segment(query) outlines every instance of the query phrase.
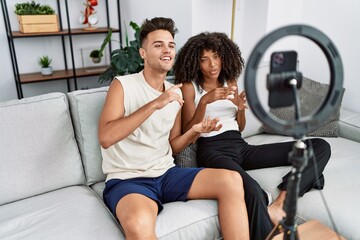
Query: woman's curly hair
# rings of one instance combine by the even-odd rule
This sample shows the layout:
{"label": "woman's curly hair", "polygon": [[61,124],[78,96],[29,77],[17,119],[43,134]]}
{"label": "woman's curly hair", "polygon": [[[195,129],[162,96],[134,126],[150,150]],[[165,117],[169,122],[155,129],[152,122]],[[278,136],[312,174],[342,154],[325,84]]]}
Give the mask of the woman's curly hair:
{"label": "woman's curly hair", "polygon": [[222,69],[219,76],[219,80],[223,85],[226,80],[237,80],[243,70],[244,62],[239,48],[226,34],[218,32],[204,32],[190,38],[179,51],[173,68],[176,84],[181,83],[185,83],[194,81],[201,86],[204,80],[200,68],[200,60],[204,49],[205,50],[211,50],[219,55],[222,61]]}

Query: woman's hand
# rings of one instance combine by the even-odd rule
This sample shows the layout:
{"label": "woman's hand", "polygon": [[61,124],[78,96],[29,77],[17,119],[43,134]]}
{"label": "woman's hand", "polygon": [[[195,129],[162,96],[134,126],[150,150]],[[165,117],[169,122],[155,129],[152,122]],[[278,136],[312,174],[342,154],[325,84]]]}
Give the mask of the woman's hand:
{"label": "woman's hand", "polygon": [[209,117],[205,118],[204,118],[202,122],[195,124],[192,127],[193,130],[198,133],[208,133],[213,131],[217,131],[221,129],[222,125],[223,124],[218,124],[219,120],[219,118],[210,119]]}
{"label": "woman's hand", "polygon": [[[243,91],[239,93],[241,94],[237,94],[237,90],[236,92],[233,99],[229,99],[238,107],[238,110],[242,111],[249,108],[247,106],[246,94],[244,90]],[[235,88],[237,87],[232,86]]]}
{"label": "woman's hand", "polygon": [[234,98],[235,91],[234,90],[232,87],[218,87],[205,94],[202,98],[203,101],[207,104],[209,104],[218,100],[230,99]]}

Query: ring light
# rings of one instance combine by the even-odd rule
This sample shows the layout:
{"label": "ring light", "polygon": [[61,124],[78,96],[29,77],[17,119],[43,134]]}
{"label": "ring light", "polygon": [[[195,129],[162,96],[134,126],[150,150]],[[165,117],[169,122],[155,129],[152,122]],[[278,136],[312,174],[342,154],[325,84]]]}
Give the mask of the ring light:
{"label": "ring light", "polygon": [[[337,49],[331,40],[322,32],[312,27],[305,25],[292,25],[280,28],[268,34],[258,42],[251,54],[245,71],[245,89],[249,105],[257,118],[263,123],[278,132],[297,137],[303,136],[304,134],[313,130],[326,120],[335,109],[340,98],[343,81],[343,68],[341,58]],[[288,35],[296,35],[305,37],[311,40],[321,48],[327,59],[330,70],[330,84],[328,92],[323,102],[312,115],[301,117],[295,121],[286,121],[278,118],[271,114],[269,116],[262,106],[257,95],[256,88],[256,72],[260,61],[263,55],[270,45],[276,41]]]}

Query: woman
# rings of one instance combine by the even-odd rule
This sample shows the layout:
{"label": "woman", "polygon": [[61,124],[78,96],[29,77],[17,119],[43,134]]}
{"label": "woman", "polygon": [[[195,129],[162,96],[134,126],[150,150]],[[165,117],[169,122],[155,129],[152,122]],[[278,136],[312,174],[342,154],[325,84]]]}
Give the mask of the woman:
{"label": "woman", "polygon": [[[246,104],[246,95],[244,91],[239,92],[237,86],[237,80],[243,69],[244,64],[239,47],[224,34],[215,32],[211,33],[205,32],[190,38],[180,50],[174,66],[175,83],[183,83],[182,91],[184,99],[182,114],[182,121],[183,131],[188,130],[191,126],[205,118],[218,118],[220,130],[205,134],[201,134],[198,140],[197,161],[199,166],[215,168],[222,168],[234,170],[242,175],[245,192],[245,198],[249,219],[250,235],[251,239],[265,239],[272,229],[285,215],[283,209],[289,173],[283,177],[282,181],[278,186],[281,192],[272,204],[267,194],[257,182],[245,172],[248,170],[289,165],[288,158],[288,153],[292,150],[293,142],[267,144],[255,146],[249,144],[242,138],[241,133],[245,129],[246,120],[245,116]],[[299,191],[300,197],[312,188],[322,189],[324,185],[324,179],[322,173],[331,155],[330,145],[324,139],[312,139],[311,142],[318,168],[317,175],[312,164],[308,164],[303,173]],[[320,176],[317,180],[316,176]]]}

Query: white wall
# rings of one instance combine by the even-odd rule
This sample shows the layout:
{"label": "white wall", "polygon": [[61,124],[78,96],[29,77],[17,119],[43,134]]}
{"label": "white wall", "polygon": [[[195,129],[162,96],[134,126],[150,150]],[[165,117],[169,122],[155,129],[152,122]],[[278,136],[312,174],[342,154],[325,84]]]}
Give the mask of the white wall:
{"label": "white wall", "polygon": [[[345,74],[344,85],[346,92],[342,104],[346,108],[360,113],[360,107],[357,103],[360,99],[357,91],[360,87],[356,65],[356,60],[360,53],[360,20],[357,13],[360,8],[360,2],[356,0],[345,0],[341,1],[329,0],[273,0],[269,1],[259,0],[237,0],[236,5],[235,33],[234,40],[239,44],[246,61],[254,46],[264,35],[277,28],[291,24],[307,24],[321,30],[334,42],[340,53],[343,61]],[[122,29],[124,33],[124,24],[128,27],[129,36],[132,37],[133,33],[128,25],[129,21],[133,21],[139,24],[146,18],[161,16],[170,17],[174,19],[180,32],[176,35],[177,48],[181,47],[189,37],[203,31],[221,31],[230,35],[231,29],[232,0],[174,0],[170,1],[162,0],[119,0],[121,5]],[[294,48],[298,51],[301,71],[307,76],[320,81],[326,81],[329,75],[326,63],[320,50],[311,42],[305,39],[297,37],[289,37],[279,41],[271,49],[283,49]],[[18,40],[19,51],[22,52],[20,62],[21,68],[25,72],[39,71],[36,61],[37,56],[55,51],[59,44],[58,40],[46,41],[39,38],[35,39]],[[0,61],[2,76],[0,83],[0,101],[17,98],[3,20],[1,16],[0,21],[0,41],[3,55]],[[25,96],[34,95],[50,91],[66,91],[65,81],[53,82],[23,85]],[[82,47],[101,44],[103,36],[88,35],[90,36],[77,36],[74,46],[77,57],[76,62],[81,65],[81,60],[79,52]],[[81,1],[74,1],[68,0],[71,10],[71,23],[77,27],[81,27],[77,20],[82,9]],[[79,79],[79,87],[98,87],[97,77]],[[111,19],[112,23],[117,24],[116,16],[112,11],[116,11],[115,4],[117,0],[109,0],[112,12]],[[54,59],[54,68],[61,68],[62,61],[60,57]],[[7,0],[9,8],[14,8],[15,2],[24,2],[19,0]],[[50,0],[36,1],[52,4],[56,1]],[[15,16],[13,16],[12,27],[17,28]],[[97,9],[100,13],[103,8],[100,3]],[[104,23],[105,19],[101,18],[99,23]],[[32,48],[27,48],[30,43]],[[115,48],[117,43],[113,42]]]}
{"label": "white wall", "polygon": [[[319,30],[329,37],[338,49],[342,59],[344,70],[344,86],[346,89],[344,97],[342,102],[342,106],[350,110],[360,113],[360,97],[357,92],[360,87],[359,75],[356,64],[356,60],[360,54],[360,19],[357,12],[360,8],[360,2],[355,0],[346,0],[342,1],[328,0],[294,0],[290,1],[286,0],[277,0],[265,1],[257,0],[253,1],[249,0],[238,0],[242,9],[237,9],[237,14],[241,15],[241,21],[237,21],[239,31],[237,31],[235,40],[239,43],[246,59],[249,57],[250,53],[258,41],[268,33],[280,27],[295,24],[304,24],[309,25]],[[299,70],[306,76],[318,81],[328,83],[329,81],[329,70],[326,58],[318,47],[311,41],[302,37],[297,37],[286,37],[278,41],[268,50],[262,61],[268,61],[268,56],[272,51],[293,49],[297,51],[299,56]]]}
{"label": "white wall", "polygon": [[213,31],[224,32],[230,36],[231,30],[232,5],[232,0],[197,0],[192,2],[192,35],[195,35],[204,31]]}

